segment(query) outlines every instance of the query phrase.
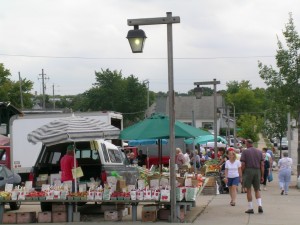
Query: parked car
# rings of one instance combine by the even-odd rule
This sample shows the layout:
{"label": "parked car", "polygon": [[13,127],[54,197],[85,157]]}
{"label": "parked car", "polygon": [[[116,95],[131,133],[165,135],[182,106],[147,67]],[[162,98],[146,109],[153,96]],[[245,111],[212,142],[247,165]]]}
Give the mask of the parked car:
{"label": "parked car", "polygon": [[[3,191],[5,190],[5,185],[8,184],[19,185],[21,182],[21,178],[18,174],[13,172],[5,166],[4,165],[0,165],[0,190]],[[11,202],[9,203],[11,211],[12,210],[16,210],[20,208],[21,203],[19,202]]]}
{"label": "parked car", "polygon": [[[104,184],[106,177],[111,175],[111,172],[115,171],[126,180],[126,184],[135,184],[139,174],[137,168],[130,165],[123,152],[116,146],[109,142],[101,140],[97,140],[93,141],[75,142],[76,151],[75,153],[78,164],[81,168],[84,176],[80,178],[80,182],[90,181],[91,178]],[[49,146],[43,146],[36,162],[33,168],[33,185],[37,190],[41,188],[42,184],[49,183],[49,180],[52,185],[51,176],[59,175],[60,169],[60,159],[66,154],[67,146],[71,143],[63,143]],[[41,207],[42,211],[51,211],[51,204],[45,202],[41,202]],[[47,175],[50,179],[42,182],[39,178],[40,175],[43,176]]]}
{"label": "parked car", "polygon": [[[230,138],[230,144],[229,142],[230,147],[234,147],[234,138]],[[240,141],[236,138],[235,141],[236,139],[236,147],[240,147],[241,145]]]}
{"label": "parked car", "polygon": [[[281,141],[281,149],[284,150],[288,150],[288,142],[287,137],[283,137]],[[277,145],[279,148],[280,144],[279,141],[278,141]]]}

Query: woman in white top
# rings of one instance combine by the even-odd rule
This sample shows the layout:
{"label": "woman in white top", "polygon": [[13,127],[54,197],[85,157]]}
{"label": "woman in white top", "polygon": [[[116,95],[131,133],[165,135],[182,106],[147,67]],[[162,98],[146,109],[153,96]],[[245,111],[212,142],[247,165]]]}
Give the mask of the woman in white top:
{"label": "woman in white top", "polygon": [[238,185],[242,180],[241,162],[238,159],[237,161],[236,153],[233,151],[229,151],[228,154],[228,158],[229,158],[225,163],[225,183],[226,181],[228,188],[229,186],[229,192],[231,199],[230,205],[232,206],[236,206],[235,205],[237,194],[237,189]]}
{"label": "woman in white top", "polygon": [[291,180],[291,173],[292,163],[292,159],[288,157],[288,153],[286,152],[283,153],[283,158],[282,158],[278,161],[279,175],[278,174],[280,188],[281,190],[281,195],[285,194],[286,195],[288,194],[289,186],[289,184]]}

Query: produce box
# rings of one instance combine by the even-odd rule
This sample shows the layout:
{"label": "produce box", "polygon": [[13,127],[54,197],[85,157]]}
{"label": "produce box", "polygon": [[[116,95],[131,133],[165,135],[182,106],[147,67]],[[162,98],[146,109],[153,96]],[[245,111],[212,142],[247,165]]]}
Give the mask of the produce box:
{"label": "produce box", "polygon": [[159,205],[157,204],[148,204],[143,206],[142,211],[155,211],[155,212],[159,209]]}
{"label": "produce box", "polygon": [[109,211],[105,211],[104,214],[104,220],[107,221],[118,221],[122,220],[122,211],[120,210],[111,210]]}
{"label": "produce box", "polygon": [[44,211],[46,212],[38,212],[38,215],[37,219],[38,223],[51,223],[52,221],[52,215],[50,214],[53,214],[49,211]]}
{"label": "produce box", "polygon": [[19,212],[21,213],[17,213],[17,224],[30,223],[35,223],[36,221],[36,212]]}
{"label": "produce box", "polygon": [[157,219],[157,211],[142,211],[142,222],[155,222]]}
{"label": "produce box", "polygon": [[52,206],[52,212],[66,212],[67,210],[67,206],[64,204],[57,204],[53,203]]}
{"label": "produce box", "polygon": [[117,191],[122,191],[125,187],[126,189],[126,180],[117,180]]}
{"label": "produce box", "polygon": [[17,222],[17,214],[15,213],[7,212],[3,214],[3,218],[2,223],[7,224],[16,224]]}
{"label": "produce box", "polygon": [[67,212],[52,212],[52,222],[55,223],[67,222]]}
{"label": "produce box", "polygon": [[[157,218],[160,220],[168,220],[170,219],[171,213],[170,209],[169,209],[162,208],[158,210],[157,214]],[[183,221],[185,216],[184,214],[184,210],[180,210],[180,215],[176,215],[178,216],[179,219],[180,217],[181,222]]]}

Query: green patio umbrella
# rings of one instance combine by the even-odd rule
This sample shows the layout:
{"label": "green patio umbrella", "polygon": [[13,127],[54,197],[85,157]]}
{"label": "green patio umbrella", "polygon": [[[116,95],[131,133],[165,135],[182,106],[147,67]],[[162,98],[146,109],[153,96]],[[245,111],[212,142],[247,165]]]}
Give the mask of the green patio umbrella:
{"label": "green patio umbrella", "polygon": [[[159,114],[155,114],[150,117],[144,120],[122,130],[120,134],[120,139],[127,140],[131,140],[136,139],[134,140],[145,139],[169,139],[169,117],[165,115]],[[175,127],[174,125],[175,134],[175,138],[189,138],[207,135],[211,135],[211,133],[207,131],[188,125],[179,121],[175,121]]]}
{"label": "green patio umbrella", "polygon": [[[211,135],[206,135],[197,137],[194,139],[190,138],[185,140],[184,142],[187,144],[193,144],[194,142],[195,146],[197,144],[201,145],[202,144],[206,144],[208,142],[213,142],[214,140],[214,135],[210,134]],[[219,136],[217,136],[217,142],[221,142],[225,144],[227,144],[227,142],[223,137]]]}

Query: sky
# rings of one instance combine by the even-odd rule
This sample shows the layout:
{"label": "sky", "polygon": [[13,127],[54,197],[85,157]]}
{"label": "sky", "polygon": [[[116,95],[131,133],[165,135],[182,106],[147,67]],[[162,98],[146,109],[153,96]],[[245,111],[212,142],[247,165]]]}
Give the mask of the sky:
{"label": "sky", "polygon": [[102,70],[121,71],[124,78],[133,75],[141,82],[148,80],[150,90],[156,92],[160,91],[168,92],[167,25],[155,25],[139,26],[145,31],[147,38],[143,53],[133,54],[126,38],[128,30],[133,28],[127,25],[127,19],[165,17],[167,12],[172,12],[172,16],[180,16],[180,22],[173,25],[174,91],[181,93],[185,93],[195,87],[193,82],[211,81],[215,78],[222,83],[217,86],[217,90],[225,90],[227,82],[249,80],[253,88],[260,87],[266,87],[259,75],[258,62],[276,67],[275,58],[277,47],[277,38],[284,42],[282,32],[289,19],[289,13],[292,13],[296,29],[300,34],[300,1],[295,0],[118,0],[0,0],[0,61],[12,74],[11,80],[18,80],[18,72],[24,78],[34,82],[33,92],[42,93],[42,68],[45,74],[46,94],[65,95],[72,95],[82,93],[91,88],[95,82],[95,71],[99,72]]}

